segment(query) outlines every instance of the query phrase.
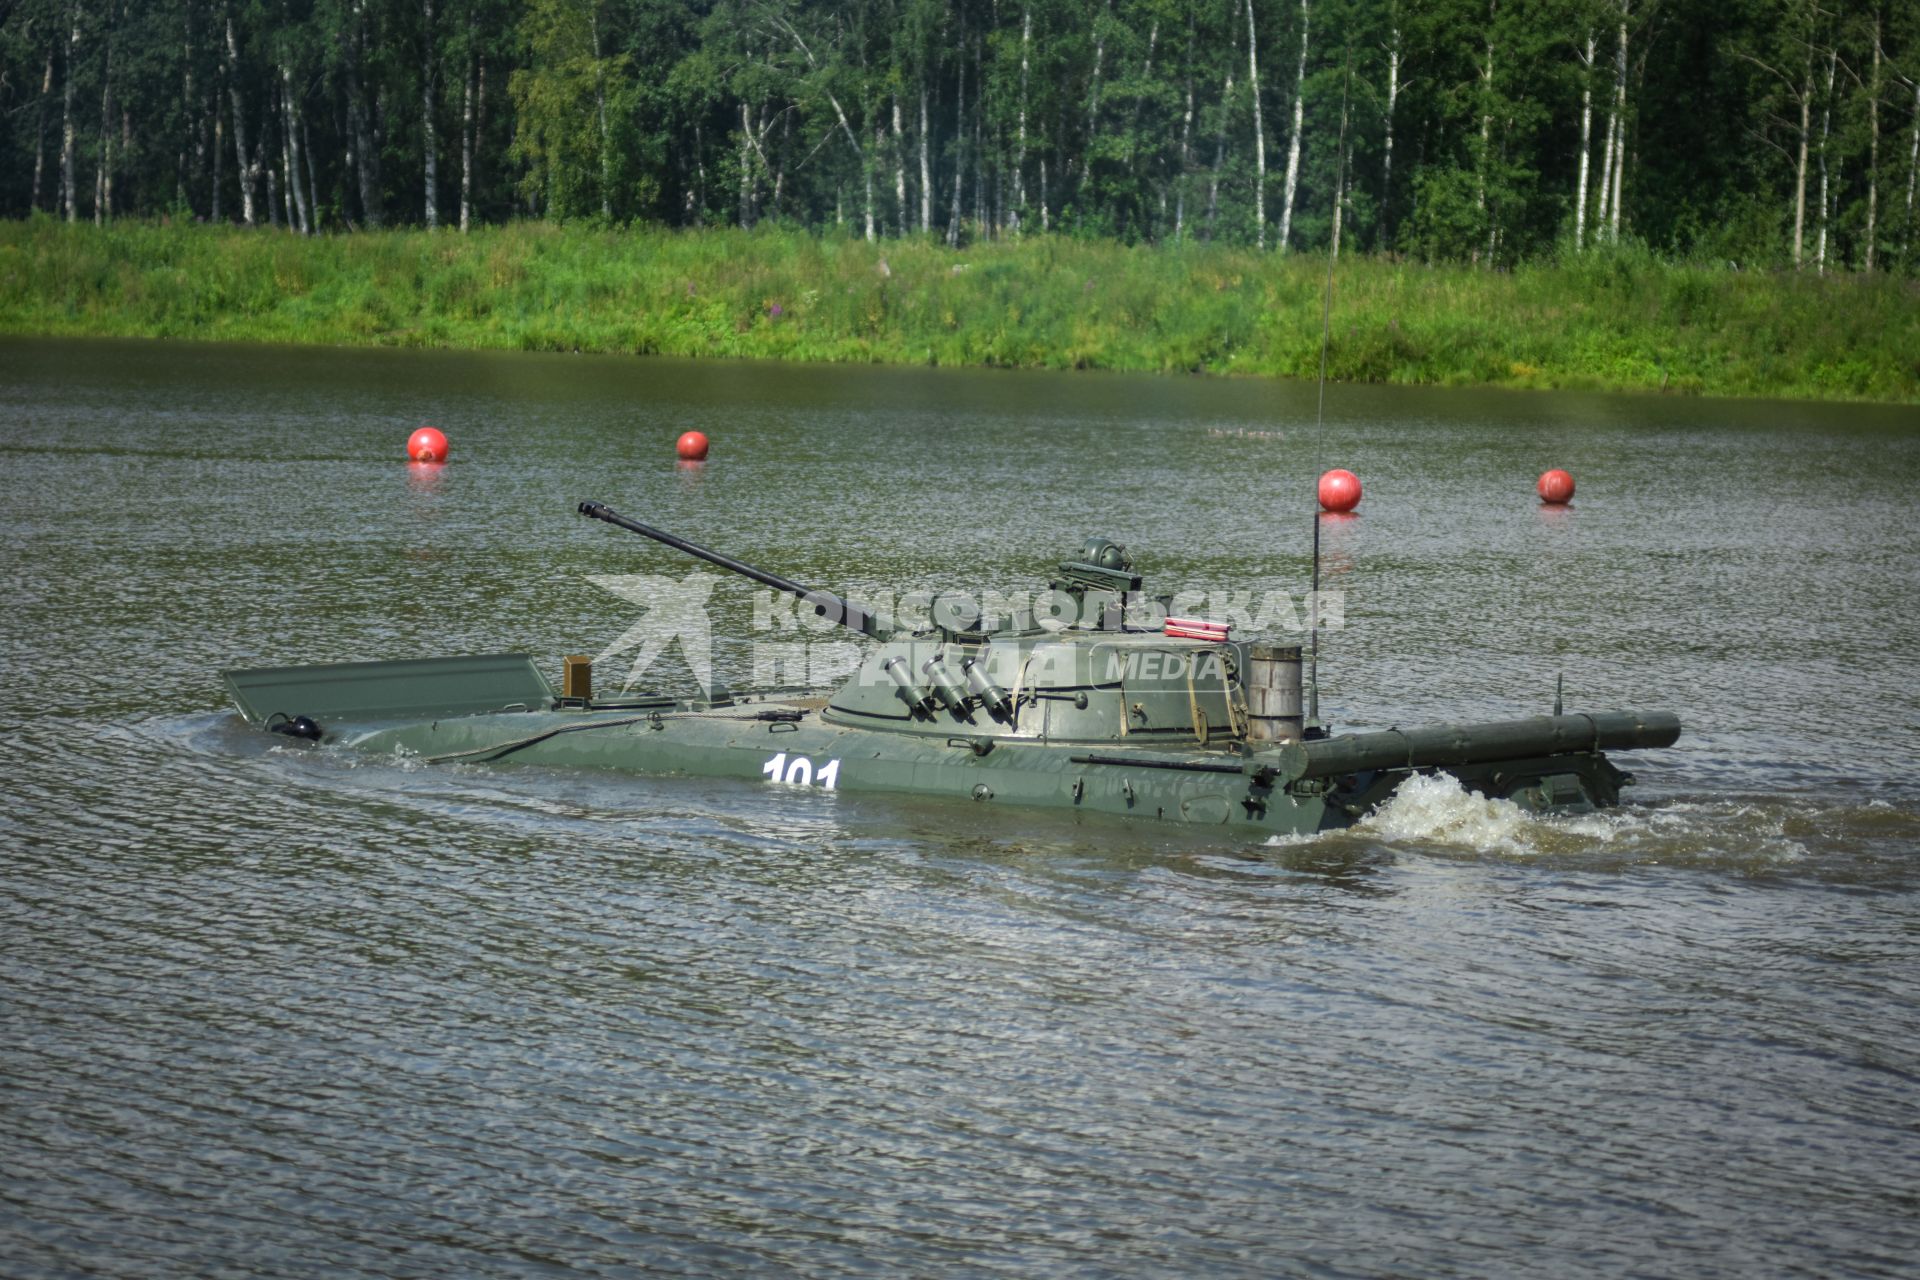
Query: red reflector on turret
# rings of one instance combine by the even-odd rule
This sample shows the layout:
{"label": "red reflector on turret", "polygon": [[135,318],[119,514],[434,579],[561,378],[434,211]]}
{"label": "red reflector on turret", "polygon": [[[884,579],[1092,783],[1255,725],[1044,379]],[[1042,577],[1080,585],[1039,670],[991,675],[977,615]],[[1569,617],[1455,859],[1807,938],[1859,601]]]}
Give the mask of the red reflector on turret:
{"label": "red reflector on turret", "polygon": [[1191,639],[1212,642],[1223,642],[1227,640],[1232,624],[1201,619],[1167,617],[1163,632],[1169,637]]}

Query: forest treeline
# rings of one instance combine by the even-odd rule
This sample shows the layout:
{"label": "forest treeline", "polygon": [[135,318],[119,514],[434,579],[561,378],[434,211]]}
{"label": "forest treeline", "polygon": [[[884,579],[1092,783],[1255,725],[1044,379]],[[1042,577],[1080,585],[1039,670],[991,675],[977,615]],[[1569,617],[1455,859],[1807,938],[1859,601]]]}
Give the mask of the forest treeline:
{"label": "forest treeline", "polygon": [[1753,267],[1915,273],[1920,132],[1920,5],[1910,0],[621,0],[13,0],[0,27],[0,213],[103,222],[127,215],[241,223],[311,233],[405,225],[462,229],[517,219],[750,227],[765,221],[874,239],[913,236],[957,244],[1050,232],[1142,243],[1213,241],[1276,251],[1346,249],[1499,265],[1606,242],[1636,241],[1663,255]]}

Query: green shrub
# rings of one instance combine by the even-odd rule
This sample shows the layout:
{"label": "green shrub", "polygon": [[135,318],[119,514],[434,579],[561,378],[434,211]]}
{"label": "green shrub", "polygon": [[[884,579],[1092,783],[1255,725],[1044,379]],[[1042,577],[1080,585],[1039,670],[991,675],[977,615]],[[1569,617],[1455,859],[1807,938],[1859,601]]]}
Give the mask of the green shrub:
{"label": "green shrub", "polygon": [[[37,218],[0,225],[0,332],[286,341],[1270,375],[1311,380],[1319,371],[1325,259],[1196,244],[1150,248],[1074,235],[971,244],[957,251],[920,237],[880,243],[769,226],[676,232],[528,223],[458,233],[409,230],[308,238],[264,230],[126,222],[99,229]],[[1742,272],[1721,262],[1667,263],[1636,242],[1571,250],[1505,271],[1345,257],[1335,269],[1328,376],[1347,381],[1632,389],[1693,393],[1920,401],[1920,306],[1898,279]],[[1466,222],[1443,228],[1438,210],[1429,234],[1470,235]]]}

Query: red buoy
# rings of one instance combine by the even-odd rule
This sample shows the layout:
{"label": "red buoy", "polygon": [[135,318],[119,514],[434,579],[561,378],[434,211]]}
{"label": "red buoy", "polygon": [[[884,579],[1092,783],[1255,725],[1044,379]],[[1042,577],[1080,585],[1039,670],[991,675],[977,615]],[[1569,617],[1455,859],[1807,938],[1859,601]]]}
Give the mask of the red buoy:
{"label": "red buoy", "polygon": [[1548,470],[1541,475],[1537,483],[1537,492],[1544,503],[1555,505],[1561,505],[1570,501],[1575,491],[1575,481],[1568,471],[1556,468]]}
{"label": "red buoy", "polygon": [[410,436],[407,446],[408,457],[413,461],[421,463],[444,463],[448,455],[448,440],[442,432],[432,426],[422,426]]}
{"label": "red buoy", "polygon": [[1362,496],[1361,482],[1355,474],[1345,469],[1332,469],[1321,475],[1318,484],[1318,499],[1323,509],[1330,512],[1351,512],[1359,503]]}
{"label": "red buoy", "polygon": [[710,442],[705,434],[696,430],[690,430],[680,435],[676,446],[678,457],[683,460],[692,461],[704,460],[707,456]]}

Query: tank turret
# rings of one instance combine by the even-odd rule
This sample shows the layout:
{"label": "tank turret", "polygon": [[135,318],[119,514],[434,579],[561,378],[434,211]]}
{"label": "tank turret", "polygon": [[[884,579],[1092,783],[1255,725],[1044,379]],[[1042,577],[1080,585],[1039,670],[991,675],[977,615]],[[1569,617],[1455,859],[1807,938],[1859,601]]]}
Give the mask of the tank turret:
{"label": "tank turret", "polygon": [[1300,672],[1297,648],[1291,664],[1269,657],[1276,646],[1176,637],[1126,621],[1144,582],[1125,546],[1101,537],[1088,538],[1077,557],[1060,562],[1049,586],[1054,598],[1042,621],[1024,614],[987,629],[982,618],[936,607],[927,627],[916,631],[832,592],[802,585],[619,514],[598,503],[582,503],[580,513],[622,527],[791,595],[849,629],[881,642],[829,701],[822,718],[829,723],[908,734],[1057,742],[1220,745],[1249,739],[1272,744],[1299,736]]}

